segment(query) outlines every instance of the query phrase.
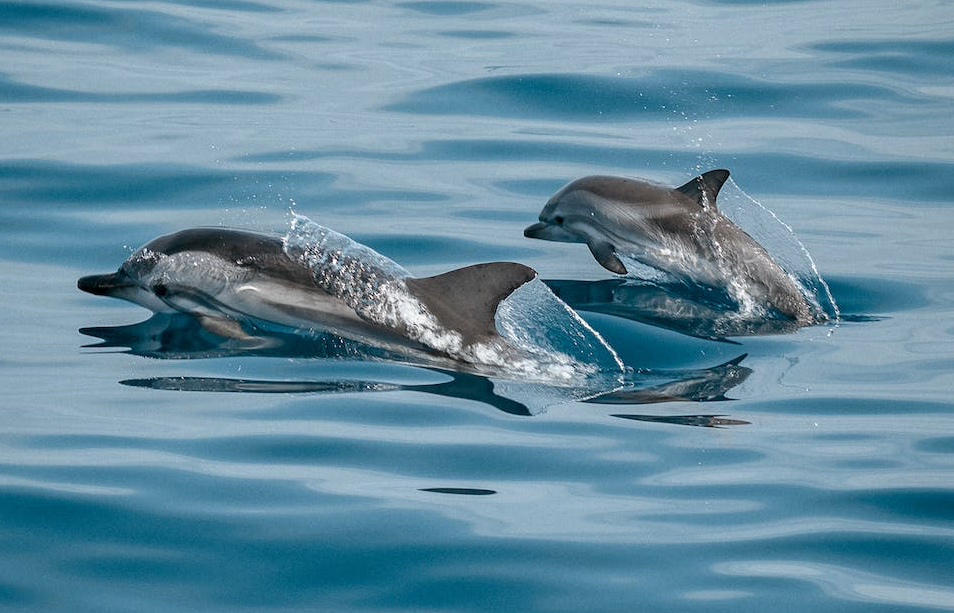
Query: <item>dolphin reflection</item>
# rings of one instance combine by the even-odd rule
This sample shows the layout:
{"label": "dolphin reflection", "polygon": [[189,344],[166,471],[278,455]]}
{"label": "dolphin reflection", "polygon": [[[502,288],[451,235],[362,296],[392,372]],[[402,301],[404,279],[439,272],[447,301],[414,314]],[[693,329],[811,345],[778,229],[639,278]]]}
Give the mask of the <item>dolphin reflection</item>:
{"label": "dolphin reflection", "polygon": [[[268,331],[255,331],[242,339],[220,336],[209,330],[195,316],[177,314],[155,314],[147,320],[132,325],[81,328],[82,334],[100,339],[98,343],[88,344],[87,348],[125,348],[127,353],[158,359],[194,359],[249,356],[315,359],[378,359],[407,363],[405,358],[331,334],[305,335]],[[139,378],[120,381],[123,385],[153,389],[196,392],[327,394],[411,391],[484,403],[511,415],[530,416],[539,412],[524,403],[499,393],[492,378],[478,374],[415,364],[410,364],[448,377],[448,381],[423,384],[403,384],[379,381],[343,380],[269,380],[184,376]],[[728,400],[724,394],[744,381],[752,371],[739,363],[747,356],[742,355],[726,363],[706,369],[653,371],[639,371],[625,387],[588,395],[583,401],[590,404],[613,405],[631,405],[681,401],[704,402]],[[645,415],[646,420],[689,425],[707,425],[712,415],[670,417]],[[727,419],[726,424],[735,425],[749,423]],[[618,415],[630,419],[638,417]]]}
{"label": "dolphin reflection", "polygon": [[552,292],[574,309],[617,316],[696,337],[723,341],[728,337],[790,333],[800,328],[801,324],[789,318],[747,317],[730,308],[725,301],[727,297],[714,292],[679,283],[663,283],[624,278],[615,278],[596,281],[586,281],[555,279],[543,280]]}

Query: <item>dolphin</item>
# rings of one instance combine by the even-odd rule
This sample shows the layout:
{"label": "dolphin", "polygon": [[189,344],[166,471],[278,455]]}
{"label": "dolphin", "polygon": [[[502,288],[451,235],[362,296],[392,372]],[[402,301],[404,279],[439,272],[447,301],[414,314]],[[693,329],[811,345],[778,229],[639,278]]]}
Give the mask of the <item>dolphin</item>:
{"label": "dolphin", "polygon": [[538,222],[523,230],[526,237],[553,241],[585,243],[599,264],[614,273],[625,275],[629,271],[619,256],[629,257],[641,263],[669,274],[681,282],[699,287],[723,290],[742,307],[764,306],[802,325],[813,323],[816,317],[806,297],[794,279],[779,266],[762,246],[718,210],[715,199],[730,174],[727,169],[710,170],[675,189],[639,180],[608,176],[589,176],[573,181],[558,191],[543,207]]}
{"label": "dolphin", "polygon": [[332,243],[309,247],[308,255],[320,254],[323,259],[319,268],[301,252],[289,248],[287,237],[227,228],[193,228],[158,237],[132,254],[115,272],[81,277],[76,284],[85,292],[128,300],[158,313],[187,313],[195,316],[205,328],[228,338],[250,339],[246,326],[274,325],[296,329],[320,329],[353,341],[421,356],[441,356],[459,359],[465,348],[479,345],[504,346],[494,322],[497,305],[515,290],[537,276],[533,268],[507,261],[478,264],[430,277],[415,278],[383,256],[331,230],[318,226]]}

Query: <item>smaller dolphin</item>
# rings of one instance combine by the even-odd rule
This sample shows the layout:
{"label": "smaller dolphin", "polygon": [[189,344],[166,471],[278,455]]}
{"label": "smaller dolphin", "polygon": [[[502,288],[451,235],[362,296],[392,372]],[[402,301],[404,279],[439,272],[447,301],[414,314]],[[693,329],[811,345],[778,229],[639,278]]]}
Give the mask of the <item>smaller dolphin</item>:
{"label": "smaller dolphin", "polygon": [[479,264],[425,278],[415,278],[383,256],[333,231],[322,228],[327,243],[308,245],[308,256],[320,256],[321,262],[313,262],[298,251],[292,251],[282,237],[240,230],[217,228],[195,228],[156,238],[131,255],[115,273],[87,276],[78,280],[78,288],[89,293],[125,299],[159,313],[183,312],[195,316],[204,327],[224,337],[250,339],[241,324],[269,323],[293,329],[320,328],[350,340],[421,356],[444,356],[459,360],[467,348],[479,345],[506,346],[494,325],[497,305],[519,287],[536,277],[534,269],[508,261]]}
{"label": "smaller dolphin", "polygon": [[524,229],[525,237],[564,242],[585,243],[597,261],[605,268],[617,274],[628,274],[621,255],[670,274],[680,281],[704,287],[724,289],[740,306],[762,305],[802,324],[813,323],[815,316],[805,296],[794,279],[778,265],[764,248],[717,209],[716,198],[730,171],[720,169],[707,172],[674,189],[638,180],[607,176],[589,176],[572,182],[557,192],[542,209],[538,222]]}

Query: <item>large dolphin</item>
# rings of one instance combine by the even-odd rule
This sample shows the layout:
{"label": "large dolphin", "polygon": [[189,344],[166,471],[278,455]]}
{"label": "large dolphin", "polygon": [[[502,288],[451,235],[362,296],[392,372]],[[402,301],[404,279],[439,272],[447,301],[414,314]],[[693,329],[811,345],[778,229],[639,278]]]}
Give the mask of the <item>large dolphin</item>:
{"label": "large dolphin", "polygon": [[744,308],[759,304],[801,324],[813,323],[816,316],[795,280],[778,265],[764,248],[716,208],[716,197],[729,175],[729,170],[710,170],[675,189],[638,180],[608,176],[589,176],[572,182],[557,192],[543,208],[536,223],[524,229],[525,237],[587,244],[592,254],[603,267],[617,274],[627,274],[627,269],[619,256],[625,256],[698,286],[723,289]]}
{"label": "large dolphin", "polygon": [[[415,278],[398,274],[404,270],[372,250],[322,227],[326,238],[339,241],[317,252],[314,245],[290,251],[287,238],[241,230],[217,228],[192,228],[156,238],[132,254],[115,273],[87,276],[78,280],[79,290],[124,299],[158,312],[183,312],[196,316],[205,327],[223,336],[242,338],[246,333],[243,323],[267,323],[292,328],[318,328],[355,341],[421,355],[445,355],[459,360],[469,346],[501,345],[494,318],[499,302],[537,275],[533,269],[517,263],[497,262],[474,265],[431,277]],[[325,258],[321,267],[312,267],[316,253]]]}

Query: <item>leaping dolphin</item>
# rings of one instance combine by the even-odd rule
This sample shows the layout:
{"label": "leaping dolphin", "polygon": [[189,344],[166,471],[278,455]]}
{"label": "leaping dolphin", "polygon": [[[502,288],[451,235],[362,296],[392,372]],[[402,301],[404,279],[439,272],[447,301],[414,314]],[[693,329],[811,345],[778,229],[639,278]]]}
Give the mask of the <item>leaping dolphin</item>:
{"label": "leaping dolphin", "polygon": [[815,322],[816,316],[796,281],[777,264],[763,247],[716,208],[716,197],[729,175],[729,170],[720,169],[707,172],[674,189],[638,180],[608,176],[590,176],[571,182],[556,193],[543,208],[536,223],[523,230],[525,237],[564,242],[585,243],[597,261],[605,268],[617,274],[627,274],[627,269],[619,256],[630,257],[639,262],[665,272],[682,281],[705,287],[723,289],[742,306],[762,305],[804,325]]}
{"label": "leaping dolphin", "polygon": [[[111,296],[133,302],[156,312],[184,312],[196,316],[205,327],[223,336],[239,338],[246,334],[241,324],[264,322],[297,329],[315,327],[355,341],[421,355],[441,355],[460,359],[469,347],[502,344],[493,318],[500,302],[537,275],[533,269],[517,263],[497,262],[474,265],[426,278],[406,277],[402,268],[368,248],[316,224],[329,244],[289,246],[287,238],[241,230],[217,228],[192,228],[156,238],[132,254],[115,273],[87,276],[78,280],[79,289],[97,295]],[[320,267],[313,266],[315,257],[323,258]]]}

